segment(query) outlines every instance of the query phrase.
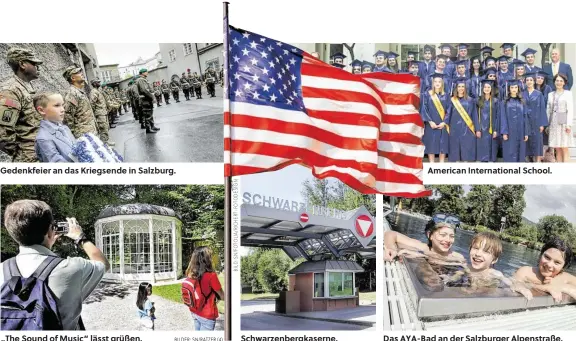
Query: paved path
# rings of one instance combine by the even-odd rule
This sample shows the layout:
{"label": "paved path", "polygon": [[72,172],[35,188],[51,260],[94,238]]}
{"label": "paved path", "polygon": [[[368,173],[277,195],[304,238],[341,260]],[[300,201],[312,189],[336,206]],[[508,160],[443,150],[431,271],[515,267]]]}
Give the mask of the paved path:
{"label": "paved path", "polygon": [[[87,330],[122,330],[127,331],[139,330],[139,322],[137,314],[136,300],[138,287],[132,284],[119,284],[101,283],[97,289],[86,300],[83,305],[82,316],[85,326]],[[152,299],[156,308],[156,313],[155,330],[176,331],[193,330],[193,321],[188,309],[185,305],[171,301],[155,295],[151,295]],[[223,330],[224,326],[223,315],[221,315],[217,321],[215,330]]]}

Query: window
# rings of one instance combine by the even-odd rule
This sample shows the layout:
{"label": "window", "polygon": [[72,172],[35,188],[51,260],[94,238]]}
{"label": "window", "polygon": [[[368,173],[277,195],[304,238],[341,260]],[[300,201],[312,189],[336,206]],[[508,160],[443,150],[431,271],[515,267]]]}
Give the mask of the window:
{"label": "window", "polygon": [[192,44],[190,43],[184,43],[183,45],[184,55],[188,55],[193,53]]}
{"label": "window", "polygon": [[103,82],[110,82],[112,77],[111,72],[110,70],[103,70],[105,71],[101,71],[101,78]]}
{"label": "window", "polygon": [[354,295],[354,279],[353,273],[349,272],[329,272],[329,297],[350,296]]}
{"label": "window", "polygon": [[209,69],[207,68],[212,67],[212,69],[218,73],[220,69],[221,66],[218,58],[216,58],[206,61],[206,69]]}
{"label": "window", "polygon": [[175,50],[173,49],[169,51],[169,58],[170,62],[172,62],[176,60]]}
{"label": "window", "polygon": [[314,297],[324,297],[324,285],[325,287],[324,273],[314,273]]}

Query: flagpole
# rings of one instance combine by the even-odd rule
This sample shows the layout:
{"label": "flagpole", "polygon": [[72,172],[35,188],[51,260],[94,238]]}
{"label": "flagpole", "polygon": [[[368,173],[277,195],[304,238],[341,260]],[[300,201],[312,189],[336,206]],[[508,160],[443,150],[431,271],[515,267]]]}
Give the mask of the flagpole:
{"label": "flagpole", "polygon": [[[232,179],[230,170],[229,176],[225,177],[225,204],[224,227],[224,236],[225,262],[224,266],[225,270],[225,287],[226,291],[225,306],[225,341],[232,341],[232,324],[231,303],[233,298],[232,281],[232,241],[231,237],[232,221],[232,205],[231,201],[232,195]],[[225,104],[224,109],[224,113],[228,115],[228,125],[224,125],[229,133],[224,135],[228,138],[230,145],[230,150],[225,167],[231,167],[231,151],[232,153],[230,131],[231,117],[229,105],[229,83],[228,79],[229,63],[229,44],[228,40],[229,34],[228,1],[223,2],[223,24],[224,42],[223,47],[224,67],[223,74],[224,80],[223,88],[225,97],[223,99]]]}

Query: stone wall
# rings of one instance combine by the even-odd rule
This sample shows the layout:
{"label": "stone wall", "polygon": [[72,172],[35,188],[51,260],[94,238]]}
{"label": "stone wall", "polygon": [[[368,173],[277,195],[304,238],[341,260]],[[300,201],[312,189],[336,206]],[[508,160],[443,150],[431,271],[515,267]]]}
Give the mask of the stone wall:
{"label": "stone wall", "polygon": [[31,81],[34,87],[38,92],[47,91],[53,91],[64,92],[69,86],[68,82],[63,78],[62,74],[66,68],[74,63],[72,55],[69,50],[65,48],[62,44],[40,44],[18,43],[12,44],[0,43],[0,83],[13,76],[13,72],[7,62],[6,56],[8,49],[14,46],[27,48],[32,50],[44,63],[38,67],[40,71],[38,80]]}

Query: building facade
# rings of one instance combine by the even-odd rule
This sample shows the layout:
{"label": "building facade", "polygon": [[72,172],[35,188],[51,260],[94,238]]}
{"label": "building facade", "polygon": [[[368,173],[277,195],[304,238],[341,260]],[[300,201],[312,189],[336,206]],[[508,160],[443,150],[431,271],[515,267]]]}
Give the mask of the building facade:
{"label": "building facade", "polygon": [[31,82],[37,91],[52,91],[63,92],[67,90],[69,85],[62,75],[65,69],[69,66],[75,64],[82,67],[88,82],[99,76],[98,63],[94,44],[81,43],[0,43],[0,83],[13,76],[13,72],[7,62],[6,55],[8,50],[12,47],[21,47],[30,49],[44,62],[39,68],[39,78]]}
{"label": "building facade", "polygon": [[154,56],[147,59],[139,58],[133,62],[128,65],[124,66],[118,68],[120,78],[123,79],[129,78],[139,74],[139,70],[143,68],[150,70],[152,70],[162,66],[162,56],[159,50]]}
{"label": "building facade", "polygon": [[219,72],[223,63],[222,43],[169,43],[167,44],[160,44],[160,52],[163,64],[167,66],[170,77],[175,74],[180,76],[184,72],[186,73],[189,68],[192,73],[204,74],[207,68],[211,67],[217,72]]}
{"label": "building facade", "polygon": [[99,77],[103,84],[106,83],[116,82],[121,80],[118,67],[119,64],[110,64],[106,65],[101,65],[99,66],[100,74],[99,72]]}

